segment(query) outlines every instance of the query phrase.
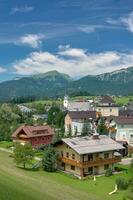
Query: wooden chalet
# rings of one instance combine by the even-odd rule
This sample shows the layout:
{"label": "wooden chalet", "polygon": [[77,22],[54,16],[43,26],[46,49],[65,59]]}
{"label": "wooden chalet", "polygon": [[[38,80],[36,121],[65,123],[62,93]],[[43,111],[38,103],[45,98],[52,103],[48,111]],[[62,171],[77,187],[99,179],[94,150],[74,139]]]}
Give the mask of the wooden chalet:
{"label": "wooden chalet", "polygon": [[49,126],[48,125],[38,126],[31,126],[23,125],[25,126],[21,126],[13,133],[12,137],[14,142],[19,142],[23,144],[28,143],[29,143],[34,147],[43,145],[47,145],[51,143],[54,133],[53,129]]}

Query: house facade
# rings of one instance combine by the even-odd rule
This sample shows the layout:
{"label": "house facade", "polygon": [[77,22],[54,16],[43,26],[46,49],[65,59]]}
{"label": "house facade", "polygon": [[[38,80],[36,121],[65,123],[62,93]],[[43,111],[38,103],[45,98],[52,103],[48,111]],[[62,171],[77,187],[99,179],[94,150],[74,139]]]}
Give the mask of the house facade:
{"label": "house facade", "polygon": [[120,117],[116,117],[112,119],[110,123],[110,127],[114,127],[115,129],[115,140],[119,141],[126,142],[129,144],[127,145],[133,146],[133,117],[129,117],[119,116]]}
{"label": "house facade", "polygon": [[124,148],[119,144],[110,138],[106,136],[100,136],[96,134],[91,137],[88,136],[84,137],[79,137],[62,139],[62,144],[59,144],[57,147],[59,154],[59,164],[58,162],[59,169],[72,174],[81,178],[90,175],[94,175],[103,174],[105,173],[107,169],[111,168],[113,171],[114,167],[114,164],[120,162],[121,160],[121,155],[118,151]]}
{"label": "house facade", "polygon": [[81,135],[82,130],[85,123],[87,123],[91,130],[92,130],[92,129],[94,125],[94,121],[97,117],[97,115],[96,111],[72,111],[68,112],[68,113],[65,118],[65,132],[66,134],[69,133],[69,132],[71,128],[71,132],[73,136],[76,135]]}
{"label": "house facade", "polygon": [[119,116],[119,108],[115,103],[112,98],[108,96],[104,96],[104,98],[103,96],[97,107],[97,109],[96,109],[99,114],[100,115],[104,117],[111,116]]}
{"label": "house facade", "polygon": [[12,136],[13,140],[13,142],[18,142],[22,144],[29,143],[34,147],[40,146],[43,145],[47,145],[51,143],[54,133],[53,129],[49,126],[48,125],[44,125],[42,126],[22,126],[20,127],[14,132]]}

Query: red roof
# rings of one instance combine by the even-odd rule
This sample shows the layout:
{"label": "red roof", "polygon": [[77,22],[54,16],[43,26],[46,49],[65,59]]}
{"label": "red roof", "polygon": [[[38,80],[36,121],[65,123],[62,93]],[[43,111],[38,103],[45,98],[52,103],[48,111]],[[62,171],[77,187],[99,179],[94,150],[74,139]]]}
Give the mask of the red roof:
{"label": "red roof", "polygon": [[25,126],[21,126],[13,133],[12,137],[17,137],[17,136],[21,131],[25,131],[23,132],[29,137],[27,138],[42,136],[49,135],[53,135],[54,133],[53,129],[49,126],[48,125],[38,126],[29,126],[23,125]]}

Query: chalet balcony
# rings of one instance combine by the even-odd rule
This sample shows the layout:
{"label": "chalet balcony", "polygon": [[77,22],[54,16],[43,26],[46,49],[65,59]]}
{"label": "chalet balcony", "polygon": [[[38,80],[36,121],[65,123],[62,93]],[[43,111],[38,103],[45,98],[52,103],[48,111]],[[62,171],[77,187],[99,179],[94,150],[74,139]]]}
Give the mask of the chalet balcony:
{"label": "chalet balcony", "polygon": [[63,156],[60,160],[64,163],[75,166],[82,168],[89,167],[99,166],[107,164],[112,164],[116,163],[121,162],[121,157],[117,157],[109,158],[105,159],[101,158],[91,161],[85,161],[83,162],[74,160],[64,157]]}

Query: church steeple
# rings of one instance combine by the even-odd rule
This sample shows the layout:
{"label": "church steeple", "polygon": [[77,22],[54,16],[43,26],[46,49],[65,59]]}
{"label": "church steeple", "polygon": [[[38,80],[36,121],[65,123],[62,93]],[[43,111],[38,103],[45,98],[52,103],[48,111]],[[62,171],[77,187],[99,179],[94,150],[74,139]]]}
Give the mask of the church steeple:
{"label": "church steeple", "polygon": [[64,102],[63,104],[65,108],[68,108],[68,95],[67,97],[66,93],[65,91]]}

